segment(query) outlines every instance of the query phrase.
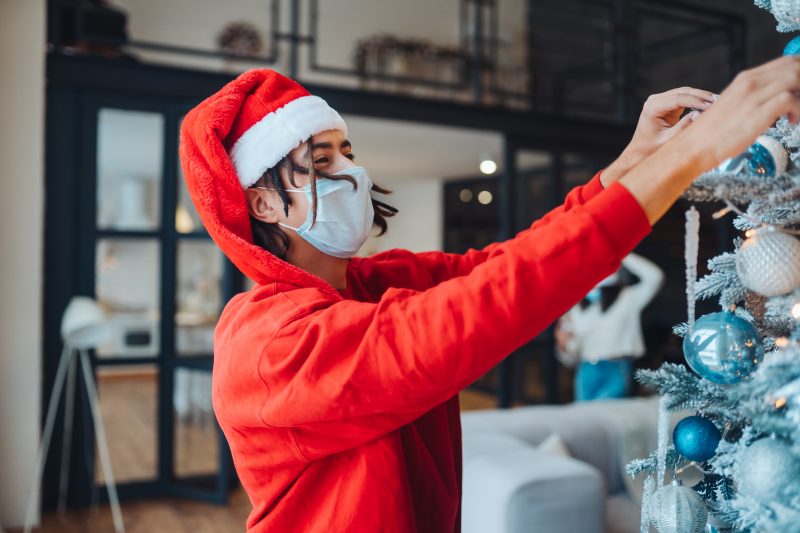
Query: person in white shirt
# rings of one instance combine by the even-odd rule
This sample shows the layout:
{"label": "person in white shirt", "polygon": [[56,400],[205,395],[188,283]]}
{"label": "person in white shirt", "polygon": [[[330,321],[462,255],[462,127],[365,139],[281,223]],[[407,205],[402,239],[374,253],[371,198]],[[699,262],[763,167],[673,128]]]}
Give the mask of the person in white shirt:
{"label": "person in white shirt", "polygon": [[583,401],[625,397],[629,395],[632,383],[633,361],[644,355],[645,349],[640,318],[641,312],[657,293],[663,282],[663,273],[654,263],[636,254],[630,254],[623,261],[619,270],[599,283],[580,303],[576,305],[559,320],[555,330],[558,359],[567,366],[578,366],[575,377],[575,401]]}

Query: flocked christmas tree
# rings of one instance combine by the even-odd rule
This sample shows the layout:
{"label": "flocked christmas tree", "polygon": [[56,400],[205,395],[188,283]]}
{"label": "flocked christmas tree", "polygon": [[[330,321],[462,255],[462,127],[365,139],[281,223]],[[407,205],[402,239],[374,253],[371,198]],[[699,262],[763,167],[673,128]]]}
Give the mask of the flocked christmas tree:
{"label": "flocked christmas tree", "polygon": [[[661,533],[710,531],[800,533],[800,240],[796,237],[800,223],[800,128],[784,118],[758,139],[748,151],[723,163],[714,171],[699,177],[685,195],[691,202],[719,202],[723,208],[716,216],[734,211],[734,227],[744,234],[733,242],[733,250],[709,261],[709,274],[696,281],[696,265],[699,218],[693,207],[687,213],[686,236],[688,322],[675,327],[675,333],[683,337],[684,354],[689,367],[669,363],[654,371],[639,371],[638,381],[656,387],[661,395],[658,448],[652,455],[628,464],[629,475],[646,474],[642,511],[642,533],[652,525]],[[756,5],[774,13],[780,32],[800,32],[800,0],[755,0]],[[694,301],[718,297],[721,311],[694,319]],[[680,484],[678,474],[688,469],[700,471],[702,480],[690,486]],[[669,412],[688,411],[695,413],[679,421],[670,435]],[[800,54],[800,35],[787,44],[784,54]]]}

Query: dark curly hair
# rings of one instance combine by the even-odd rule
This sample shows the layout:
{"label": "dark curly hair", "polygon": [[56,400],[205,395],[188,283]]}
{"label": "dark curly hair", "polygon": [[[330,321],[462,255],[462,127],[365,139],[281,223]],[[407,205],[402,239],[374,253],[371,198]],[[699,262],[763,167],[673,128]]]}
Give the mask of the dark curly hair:
{"label": "dark curly hair", "polygon": [[[317,196],[316,181],[318,177],[335,180],[347,180],[357,189],[357,183],[352,176],[345,174],[332,174],[322,171],[315,170],[311,161],[311,150],[309,146],[308,156],[309,162],[308,168],[295,164],[288,155],[283,158],[274,166],[266,170],[252,186],[269,187],[275,189],[283,202],[284,212],[287,217],[289,208],[292,203],[290,195],[286,191],[281,178],[281,169],[285,168],[288,173],[289,181],[294,188],[298,187],[295,181],[295,172],[310,175],[312,198],[312,221],[316,221],[317,207]],[[250,215],[250,220],[255,244],[265,249],[272,254],[281,259],[285,260],[290,243],[289,238],[277,224],[264,222]],[[380,227],[379,235],[383,235],[388,229],[387,219],[399,213],[397,209],[381,201],[371,198],[374,212],[373,225]],[[392,192],[373,183],[371,190],[383,194],[388,194]]]}

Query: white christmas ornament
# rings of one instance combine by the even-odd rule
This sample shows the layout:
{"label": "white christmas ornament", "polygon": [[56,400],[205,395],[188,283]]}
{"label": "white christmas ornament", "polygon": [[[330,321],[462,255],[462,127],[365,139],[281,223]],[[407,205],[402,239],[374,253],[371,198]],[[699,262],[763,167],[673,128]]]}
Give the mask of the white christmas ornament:
{"label": "white christmas ornament", "polygon": [[736,466],[734,477],[737,487],[737,491],[765,505],[772,505],[777,503],[789,505],[793,492],[792,488],[800,475],[800,460],[791,449],[791,444],[782,440],[771,438],[763,438],[751,444],[740,453]]}
{"label": "white christmas ornament", "polygon": [[800,242],[794,237],[773,226],[765,226],[755,230],[752,234],[742,245],[736,255],[736,269],[742,284],[751,290],[768,297],[778,296],[787,294],[800,286]]}
{"label": "white christmas ornament", "polygon": [[791,31],[800,28],[800,0],[771,0],[771,10],[776,19],[780,24],[779,31]]}
{"label": "white christmas ornament", "polygon": [[708,512],[702,497],[692,489],[674,483],[664,487],[653,495],[649,513],[650,519],[659,533],[701,533],[705,532],[708,516]]}

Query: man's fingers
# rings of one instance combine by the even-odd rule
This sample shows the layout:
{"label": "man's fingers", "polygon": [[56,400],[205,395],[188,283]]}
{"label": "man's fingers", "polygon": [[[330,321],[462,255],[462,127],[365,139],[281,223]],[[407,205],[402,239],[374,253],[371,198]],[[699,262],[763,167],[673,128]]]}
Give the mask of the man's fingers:
{"label": "man's fingers", "polygon": [[786,115],[795,123],[800,119],[800,99],[796,93],[792,91],[785,91],[776,95],[761,106],[756,116],[764,117],[760,120],[764,124],[755,124],[754,127],[759,127],[764,130],[771,126],[780,117]]}
{"label": "man's fingers", "polygon": [[711,106],[711,102],[692,94],[684,93],[675,93],[654,101],[652,111],[658,114],[677,110],[683,108],[688,108],[704,110]]}
{"label": "man's fingers", "polygon": [[796,55],[789,55],[775,59],[756,67],[743,72],[739,75],[744,75],[749,76],[756,80],[770,80],[780,73],[800,65],[800,56]]}
{"label": "man's fingers", "polygon": [[754,96],[757,105],[762,105],[771,100],[777,95],[783,92],[800,91],[800,63],[777,74],[764,86],[759,89]]}
{"label": "man's fingers", "polygon": [[716,98],[716,95],[712,92],[704,90],[691,87],[678,87],[665,92],[664,95],[671,94],[681,93],[686,94],[690,94],[709,102],[713,102]]}
{"label": "man's fingers", "polygon": [[700,114],[700,111],[692,111],[684,116],[673,126],[666,130],[663,134],[663,143],[671,139],[681,131],[689,127]]}

